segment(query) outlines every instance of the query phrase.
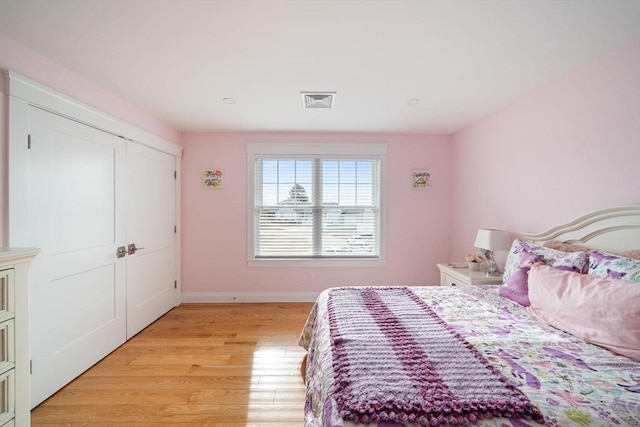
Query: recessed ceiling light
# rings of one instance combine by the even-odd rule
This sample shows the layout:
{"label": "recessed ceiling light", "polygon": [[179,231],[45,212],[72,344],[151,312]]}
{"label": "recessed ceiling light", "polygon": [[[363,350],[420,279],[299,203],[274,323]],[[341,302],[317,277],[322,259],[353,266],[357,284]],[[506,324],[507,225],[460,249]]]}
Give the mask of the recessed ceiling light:
{"label": "recessed ceiling light", "polygon": [[413,98],[408,100],[407,99],[407,104],[410,105],[415,105],[419,103],[420,101],[421,100],[417,98]]}
{"label": "recessed ceiling light", "polygon": [[223,102],[227,104],[235,104],[236,102],[237,101],[233,98],[229,97],[226,97],[222,99]]}
{"label": "recessed ceiling light", "polygon": [[332,108],[333,104],[335,100],[336,92],[301,92],[303,108],[308,109],[327,109]]}

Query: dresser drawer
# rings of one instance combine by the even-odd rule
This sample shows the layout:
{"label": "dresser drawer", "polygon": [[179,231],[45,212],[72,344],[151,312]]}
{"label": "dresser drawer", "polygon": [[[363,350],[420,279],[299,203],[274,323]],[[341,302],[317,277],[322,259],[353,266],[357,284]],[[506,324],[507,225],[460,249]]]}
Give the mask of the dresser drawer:
{"label": "dresser drawer", "polygon": [[441,280],[441,286],[457,286],[461,285],[460,280],[458,280],[454,277],[449,275],[442,275]]}
{"label": "dresser drawer", "polygon": [[15,400],[14,391],[15,387],[14,382],[14,371],[12,370],[0,375],[0,426],[13,419],[15,414]]}
{"label": "dresser drawer", "polygon": [[0,273],[0,321],[6,318],[13,317],[15,308],[14,307],[14,293],[12,288],[14,280],[14,270],[2,270]]}
{"label": "dresser drawer", "polygon": [[30,425],[30,362],[28,316],[28,270],[31,263],[40,250],[32,248],[14,248],[10,249],[2,248],[0,252],[0,427],[6,427],[13,426],[26,427]]}
{"label": "dresser drawer", "polygon": [[5,371],[14,367],[15,359],[15,353],[14,344],[15,340],[14,335],[14,320],[8,320],[0,323],[0,373],[4,373]]}

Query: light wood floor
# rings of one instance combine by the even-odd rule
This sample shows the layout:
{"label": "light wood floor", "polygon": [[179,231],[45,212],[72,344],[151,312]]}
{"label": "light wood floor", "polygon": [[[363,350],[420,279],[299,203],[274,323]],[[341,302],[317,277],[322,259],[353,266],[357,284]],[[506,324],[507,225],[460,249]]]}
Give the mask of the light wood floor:
{"label": "light wood floor", "polygon": [[300,375],[300,363],[305,353],[296,342],[312,305],[306,303],[287,304],[192,304],[182,305],[172,310],[32,411],[32,426],[105,426],[138,425],[142,426],[283,427],[298,427],[303,426],[304,388]]}

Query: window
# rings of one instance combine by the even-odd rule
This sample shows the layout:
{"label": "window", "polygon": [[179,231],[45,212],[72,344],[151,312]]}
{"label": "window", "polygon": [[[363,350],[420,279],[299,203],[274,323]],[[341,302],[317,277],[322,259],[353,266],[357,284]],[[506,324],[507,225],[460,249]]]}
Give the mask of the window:
{"label": "window", "polygon": [[379,262],[383,259],[383,183],[382,179],[386,149],[385,144],[324,144],[320,145],[280,144],[248,144],[249,207],[248,218],[248,257],[250,263],[273,265],[274,261],[311,261],[321,265],[326,264],[328,260],[346,262],[353,261],[367,264]]}

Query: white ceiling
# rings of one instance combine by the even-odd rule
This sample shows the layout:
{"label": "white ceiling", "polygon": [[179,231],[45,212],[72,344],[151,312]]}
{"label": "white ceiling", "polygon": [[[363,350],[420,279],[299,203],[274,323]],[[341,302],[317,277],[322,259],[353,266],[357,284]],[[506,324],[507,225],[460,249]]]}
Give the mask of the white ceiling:
{"label": "white ceiling", "polygon": [[[561,76],[629,40],[640,36],[640,0],[531,0],[318,1],[107,0],[0,0],[0,31],[132,103],[181,131],[279,131],[452,133],[505,106],[548,81]],[[301,91],[337,91],[333,110],[302,110]],[[237,102],[230,106],[221,100],[231,96]],[[412,97],[422,100],[416,105],[406,104]]]}

